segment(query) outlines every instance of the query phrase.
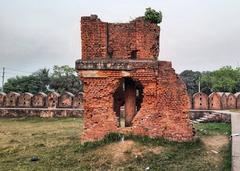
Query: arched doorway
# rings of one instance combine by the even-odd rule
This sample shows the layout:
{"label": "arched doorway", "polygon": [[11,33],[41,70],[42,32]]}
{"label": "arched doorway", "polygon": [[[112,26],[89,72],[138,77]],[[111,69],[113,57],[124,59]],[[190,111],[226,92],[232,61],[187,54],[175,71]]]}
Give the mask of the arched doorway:
{"label": "arched doorway", "polygon": [[114,96],[114,110],[118,119],[119,123],[119,127],[129,127],[132,125],[132,121],[135,116],[140,109],[141,108],[141,104],[143,100],[143,86],[140,82],[128,77],[121,79],[119,86],[116,90],[113,96]]}

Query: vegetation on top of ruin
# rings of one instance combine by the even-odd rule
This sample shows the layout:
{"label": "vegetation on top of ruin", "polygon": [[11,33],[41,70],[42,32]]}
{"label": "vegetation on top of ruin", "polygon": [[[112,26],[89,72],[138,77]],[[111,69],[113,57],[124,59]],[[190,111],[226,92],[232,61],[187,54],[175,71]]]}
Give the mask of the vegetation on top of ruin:
{"label": "vegetation on top of ruin", "polygon": [[[189,170],[215,170],[231,170],[231,150],[227,135],[230,135],[231,128],[230,124],[224,123],[207,123],[195,125],[197,133],[200,137],[200,141],[184,143],[171,142],[162,138],[154,139],[147,137],[141,137],[129,135],[122,142],[122,135],[114,133],[107,136],[102,140],[81,145],[79,141],[79,135],[83,130],[83,123],[81,118],[36,118],[0,118],[0,133],[1,137],[0,142],[0,170],[124,170],[128,171],[133,170],[146,170],[147,167],[150,170],[168,170],[175,171],[180,170],[184,171]],[[30,161],[33,156],[37,157],[39,161]],[[219,141],[220,138],[225,141]]]}
{"label": "vegetation on top of ruin", "polygon": [[150,8],[146,8],[145,15],[144,14],[144,19],[153,23],[154,23],[158,24],[162,22],[162,13],[160,10],[159,12],[149,7]]}

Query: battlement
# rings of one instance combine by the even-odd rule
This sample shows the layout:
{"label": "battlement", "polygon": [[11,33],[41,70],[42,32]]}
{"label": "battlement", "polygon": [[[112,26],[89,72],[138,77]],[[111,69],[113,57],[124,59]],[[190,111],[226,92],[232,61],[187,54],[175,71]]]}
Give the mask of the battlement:
{"label": "battlement", "polygon": [[159,53],[159,46],[160,28],[157,24],[145,21],[143,17],[139,17],[134,20],[127,23],[110,23],[104,22],[99,19],[97,15],[93,15],[89,16],[85,16],[81,18],[81,28],[82,50],[82,60],[105,59],[130,59],[141,60],[145,59],[152,60],[157,60]]}

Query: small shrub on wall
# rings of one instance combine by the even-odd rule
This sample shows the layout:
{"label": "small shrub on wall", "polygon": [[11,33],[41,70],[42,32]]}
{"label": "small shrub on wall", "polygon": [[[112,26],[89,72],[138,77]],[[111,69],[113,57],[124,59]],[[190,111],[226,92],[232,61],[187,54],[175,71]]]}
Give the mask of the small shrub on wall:
{"label": "small shrub on wall", "polygon": [[145,15],[144,14],[144,19],[153,23],[154,23],[158,24],[162,22],[162,13],[161,11],[157,12],[156,10],[150,8],[146,8]]}

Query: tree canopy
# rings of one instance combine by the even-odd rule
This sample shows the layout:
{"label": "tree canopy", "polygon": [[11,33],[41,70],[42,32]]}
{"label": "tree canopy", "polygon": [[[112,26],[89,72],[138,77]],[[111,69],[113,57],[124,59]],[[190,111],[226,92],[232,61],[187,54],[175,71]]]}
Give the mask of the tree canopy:
{"label": "tree canopy", "polygon": [[189,94],[193,94],[198,91],[198,83],[200,80],[201,86],[201,91],[207,94],[211,94],[210,93],[215,91],[226,92],[230,92],[234,93],[240,91],[240,68],[233,68],[230,66],[226,66],[214,71],[196,72],[190,70],[186,70],[181,73],[180,75],[185,83],[187,87],[188,91]]}
{"label": "tree canopy", "polygon": [[80,81],[74,68],[72,68],[66,65],[62,66],[55,66],[53,67],[53,71],[51,74],[49,69],[44,68],[39,70],[32,74],[28,76],[17,76],[13,78],[8,79],[6,83],[4,85],[4,91],[7,92],[13,91],[21,93],[22,92],[29,92],[34,94],[38,92],[44,92],[46,93],[50,91],[54,90],[60,93],[67,91],[74,93],[76,93],[82,91],[82,86],[81,81]]}

